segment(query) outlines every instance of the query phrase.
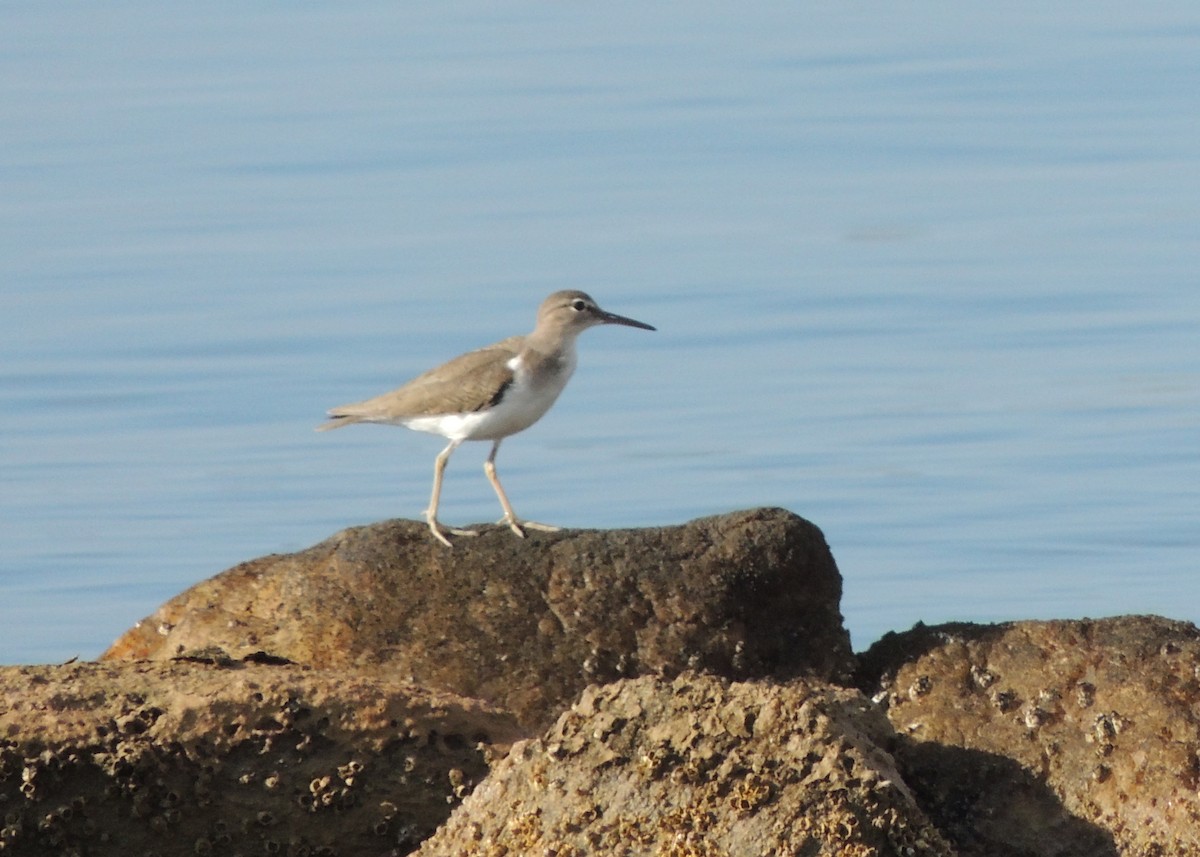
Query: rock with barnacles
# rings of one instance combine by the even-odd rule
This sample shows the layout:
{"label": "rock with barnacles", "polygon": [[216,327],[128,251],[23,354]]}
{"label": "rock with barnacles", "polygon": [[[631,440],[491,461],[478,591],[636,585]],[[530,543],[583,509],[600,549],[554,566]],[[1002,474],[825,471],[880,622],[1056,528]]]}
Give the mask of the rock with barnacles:
{"label": "rock with barnacles", "polygon": [[514,712],[525,725],[536,728],[549,724],[585,685],[627,677],[702,669],[733,678],[815,676],[831,679],[848,676],[852,657],[839,609],[841,578],[820,530],[784,509],[759,509],[697,520],[681,526],[624,530],[577,530],[515,537],[506,527],[490,527],[479,538],[458,540],[451,550],[433,540],[425,523],[399,520],[349,529],[305,551],[249,561],[185,591],[121,637],[103,657],[107,660],[170,658],[216,645],[236,658],[260,652],[319,668],[350,669],[408,678],[424,686],[482,699]]}
{"label": "rock with barnacles", "polygon": [[120,638],[98,664],[0,668],[0,854],[73,855],[343,854],[502,855],[777,855],[1023,857],[1192,857],[1200,849],[1200,630],[1156,617],[943,626],[887,635],[854,663],[839,612],[841,579],[819,529],[787,511],[763,508],[658,529],[532,533],[523,541],[499,526],[447,548],[421,522],[393,521],[350,529],[304,551],[245,562],[179,595]]}
{"label": "rock with barnacles", "polygon": [[1200,854],[1200,632],[1192,624],[1151,617],[1130,616],[1117,619],[919,627],[902,634],[889,634],[864,655],[860,686],[886,704],[890,720],[903,739],[897,750],[898,765],[933,820],[968,853],[1066,857],[1115,857],[1119,854],[1176,857]]}
{"label": "rock with barnacles", "polygon": [[733,683],[711,676],[685,673],[670,681],[648,677],[591,688],[539,739],[520,742],[418,853],[423,857],[457,857],[461,855],[727,855],[731,857],[802,854],[847,857],[952,855],[953,850],[923,815],[883,746],[893,734],[882,714],[858,693],[811,681]]}
{"label": "rock with barnacles", "polygon": [[502,754],[515,735],[515,721],[478,703],[416,689],[401,682],[342,673],[328,674],[292,666],[190,660],[181,661],[0,668],[0,854],[109,856],[270,854],[311,855],[407,853],[428,836],[486,773],[491,756]]}

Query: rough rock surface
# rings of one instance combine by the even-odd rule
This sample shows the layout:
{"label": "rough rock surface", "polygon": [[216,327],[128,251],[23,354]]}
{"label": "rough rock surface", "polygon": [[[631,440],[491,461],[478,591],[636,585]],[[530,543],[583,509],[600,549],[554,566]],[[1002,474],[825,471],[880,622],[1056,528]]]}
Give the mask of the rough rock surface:
{"label": "rough rock surface", "polygon": [[627,530],[532,533],[522,541],[500,526],[488,528],[476,539],[458,539],[452,551],[432,539],[424,523],[399,520],[350,529],[296,554],[268,556],[239,565],[180,594],[120,638],[102,659],[161,659],[216,645],[238,658],[258,650],[320,668],[352,668],[408,678],[421,685],[486,700],[515,713],[529,727],[544,728],[586,685],[639,675],[701,669],[736,678],[809,674],[830,679],[848,678],[853,658],[840,613],[841,578],[820,530],[784,509],[758,509],[694,521],[682,526]]}
{"label": "rough rock surface", "polygon": [[756,857],[803,854],[844,857],[948,855],[954,853],[921,813],[881,745],[893,734],[882,714],[856,692],[798,680],[790,683],[730,683],[712,676],[686,673],[670,681],[646,677],[588,689],[542,738],[518,743],[435,836],[420,848],[421,857],[514,857],[518,855],[646,855]]}
{"label": "rough rock surface", "polygon": [[857,691],[842,687],[854,662],[839,612],[841,579],[819,529],[786,511],[764,508],[657,529],[534,533],[524,542],[496,527],[447,551],[418,522],[394,521],[348,530],[306,551],[245,562],[179,595],[118,640],[99,664],[0,668],[0,855],[404,855],[417,848],[425,855],[700,855],[1052,857],[1181,857],[1200,854],[1200,631],[1189,624],[1151,617],[926,628],[888,635],[858,660]]}
{"label": "rough rock surface", "polygon": [[897,750],[898,765],[931,817],[968,854],[1007,855],[1194,857],[1200,853],[1200,631],[1190,624],[1153,617],[1132,616],[1094,621],[1023,622],[992,626],[946,625],[887,635],[864,656],[861,682],[868,694],[881,687],[889,718],[908,745]]}
{"label": "rough rock surface", "polygon": [[126,857],[133,855],[407,854],[449,815],[453,804],[486,774],[489,753],[502,754],[515,735],[515,721],[474,702],[429,693],[397,682],[283,666],[225,663],[181,662],[0,668],[0,854]]}

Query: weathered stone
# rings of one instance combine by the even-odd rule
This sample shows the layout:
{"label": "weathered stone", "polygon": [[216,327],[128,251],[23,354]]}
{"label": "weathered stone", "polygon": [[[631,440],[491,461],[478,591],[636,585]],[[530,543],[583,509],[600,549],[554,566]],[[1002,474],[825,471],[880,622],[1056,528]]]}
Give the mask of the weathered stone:
{"label": "weathered stone", "polygon": [[646,677],[592,688],[539,739],[520,742],[418,853],[423,857],[523,855],[725,855],[729,857],[800,854],[851,857],[950,855],[952,850],[922,814],[882,746],[893,734],[882,714],[856,692],[817,683],[730,683],[710,675],[684,674],[671,681]]}
{"label": "weathered stone", "polygon": [[259,651],[317,667],[374,671],[491,702],[512,711],[530,727],[544,727],[588,684],[644,674],[672,674],[699,668],[735,678],[808,674],[833,679],[848,677],[852,656],[839,611],[841,579],[822,534],[815,526],[784,510],[760,509],[698,520],[682,526],[614,531],[584,530],[531,534],[523,541],[504,528],[489,527],[476,539],[457,539],[452,550],[432,540],[424,522],[392,521],[349,529],[303,552],[249,561],[185,591],[121,637],[103,657],[107,660],[172,657],[215,644],[236,657]]}
{"label": "weathered stone", "polygon": [[105,855],[356,854],[408,853],[447,817],[456,802],[486,774],[490,754],[504,753],[515,736],[516,722],[475,702],[422,691],[399,682],[285,666],[190,662],[0,667],[0,853],[18,855]]}
{"label": "weathered stone", "polygon": [[819,529],[783,510],[753,510],[669,528],[532,534],[523,542],[499,527],[447,550],[418,522],[393,521],[346,531],[306,551],[247,562],[181,594],[115,642],[104,664],[0,670],[0,800],[6,811],[0,847],[7,854],[408,853],[446,817],[451,804],[482,785],[422,849],[422,854],[887,855],[961,854],[965,857],[1178,857],[1200,853],[1200,630],[1158,618],[944,626],[888,635],[859,660],[858,686],[883,704],[832,684],[848,680],[852,659],[838,610],[841,580]]}
{"label": "weathered stone", "polygon": [[932,819],[968,854],[1088,857],[1118,854],[1193,857],[1200,851],[1200,633],[1193,624],[1133,616],[1097,621],[1022,622],[993,626],[947,625],[888,635],[864,655],[860,686],[888,702],[888,716],[908,745],[897,750],[898,765]]}

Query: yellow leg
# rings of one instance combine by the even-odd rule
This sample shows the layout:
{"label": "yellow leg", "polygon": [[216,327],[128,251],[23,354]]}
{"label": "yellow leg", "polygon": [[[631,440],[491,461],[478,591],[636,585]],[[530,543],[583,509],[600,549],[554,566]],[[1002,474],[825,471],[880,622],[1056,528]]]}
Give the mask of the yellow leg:
{"label": "yellow leg", "polygon": [[474,536],[478,533],[473,530],[457,529],[445,527],[437,520],[437,512],[439,504],[443,474],[450,456],[455,449],[461,444],[462,440],[452,440],[448,445],[435,459],[435,472],[432,493],[429,506],[424,514],[434,538],[451,548],[452,544],[447,537],[447,533],[462,536]]}
{"label": "yellow leg", "polygon": [[517,518],[505,493],[499,481],[494,463],[501,441],[497,440],[493,445],[492,449],[484,465],[485,473],[497,495],[504,512],[504,516],[500,523],[506,523],[516,535],[523,538],[525,535],[524,528],[550,532],[559,531],[559,527],[528,521],[522,521]]}

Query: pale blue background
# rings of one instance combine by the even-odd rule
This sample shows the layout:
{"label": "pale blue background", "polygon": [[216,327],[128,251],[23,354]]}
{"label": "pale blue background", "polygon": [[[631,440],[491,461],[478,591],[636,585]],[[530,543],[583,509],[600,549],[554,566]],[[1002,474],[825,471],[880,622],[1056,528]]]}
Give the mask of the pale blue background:
{"label": "pale blue background", "polygon": [[[609,527],[672,523],[752,505],[784,505],[823,527],[845,578],[844,612],[857,648],[914,622],[1101,615],[1143,611],[1200,619],[1200,6],[1194,3],[616,4],[134,3],[9,2],[0,15],[0,663],[89,658],[169,596],[245,558],[303,548],[348,525],[421,513],[440,439],[375,426],[315,435],[324,408],[384,391],[457,352],[530,328],[539,300],[559,287],[588,289],[608,308],[658,325],[659,333],[607,328],[586,333],[574,383],[545,421],[505,445],[498,463],[519,514],[572,526]],[[488,447],[469,445],[452,462],[442,513],[449,522],[493,520],[499,511],[479,468]]]}

